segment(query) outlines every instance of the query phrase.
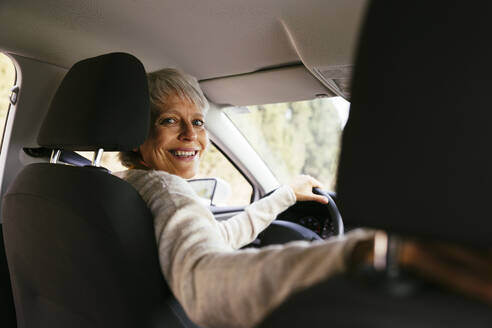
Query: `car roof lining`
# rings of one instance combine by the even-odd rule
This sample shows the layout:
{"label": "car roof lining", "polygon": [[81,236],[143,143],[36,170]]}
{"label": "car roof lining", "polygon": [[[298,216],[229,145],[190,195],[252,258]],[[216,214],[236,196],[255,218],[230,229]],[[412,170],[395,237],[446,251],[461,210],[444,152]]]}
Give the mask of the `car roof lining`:
{"label": "car roof lining", "polygon": [[0,3],[0,47],[9,52],[67,68],[79,60],[110,52],[120,51],[132,53],[143,62],[148,72],[167,67],[178,67],[203,80],[255,72],[262,69],[301,61],[316,77],[315,68],[351,64],[353,50],[366,0],[306,0],[301,2],[292,0],[251,0],[242,2],[217,0],[199,1],[164,1],[150,0],[137,2],[130,0],[87,1],[71,2],[60,0],[43,1],[25,0],[5,0]]}

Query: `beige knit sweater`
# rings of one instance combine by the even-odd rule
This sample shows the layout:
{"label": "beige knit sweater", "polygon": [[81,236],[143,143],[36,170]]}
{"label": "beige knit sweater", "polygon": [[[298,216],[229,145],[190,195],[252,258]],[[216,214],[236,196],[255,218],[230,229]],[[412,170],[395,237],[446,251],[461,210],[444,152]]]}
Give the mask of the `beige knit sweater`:
{"label": "beige knit sweater", "polygon": [[185,179],[161,171],[128,170],[117,174],[135,187],[149,207],[154,217],[154,224],[161,268],[165,278],[174,294],[192,320],[203,327],[252,327],[293,292],[311,285],[336,273],[344,271],[346,257],[357,241],[370,237],[367,232],[361,231],[328,241],[312,243],[301,241],[258,249],[236,250],[252,241],[281,212],[295,203],[295,195],[290,187],[284,185],[271,195],[248,206],[244,212],[224,221],[217,221],[209,210],[203,205]]}

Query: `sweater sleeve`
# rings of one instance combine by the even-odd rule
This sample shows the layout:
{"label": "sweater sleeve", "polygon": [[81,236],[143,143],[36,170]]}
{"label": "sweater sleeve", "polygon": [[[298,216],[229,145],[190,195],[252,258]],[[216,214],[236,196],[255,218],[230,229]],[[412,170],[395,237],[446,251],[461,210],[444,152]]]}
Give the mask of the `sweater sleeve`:
{"label": "sweater sleeve", "polygon": [[161,172],[128,175],[125,179],[138,190],[154,215],[154,223],[161,269],[169,286],[191,320],[203,327],[252,327],[259,322],[272,310],[295,291],[304,288],[345,269],[345,260],[357,241],[369,238],[371,234],[364,231],[358,231],[343,237],[324,242],[311,243],[302,241],[259,249],[250,249],[234,251],[230,244],[224,240],[212,214],[189,190],[185,181],[177,177],[173,178]]}
{"label": "sweater sleeve", "polygon": [[224,221],[217,221],[219,229],[225,241],[234,249],[238,249],[250,243],[255,240],[259,233],[265,229],[276,217],[279,214],[295,203],[296,199],[295,194],[289,186],[282,186],[270,195],[249,205],[244,211]]}
{"label": "sweater sleeve", "polygon": [[182,294],[178,297],[192,320],[204,327],[254,327],[270,312],[279,305],[289,296],[295,292],[301,290],[339,273],[345,272],[346,266],[346,260],[358,241],[367,239],[372,236],[370,232],[361,230],[353,232],[342,238],[312,243],[300,241],[258,249],[249,249],[232,252],[210,252],[203,256],[196,264],[190,277],[181,283],[194,283],[196,293],[187,295]]}

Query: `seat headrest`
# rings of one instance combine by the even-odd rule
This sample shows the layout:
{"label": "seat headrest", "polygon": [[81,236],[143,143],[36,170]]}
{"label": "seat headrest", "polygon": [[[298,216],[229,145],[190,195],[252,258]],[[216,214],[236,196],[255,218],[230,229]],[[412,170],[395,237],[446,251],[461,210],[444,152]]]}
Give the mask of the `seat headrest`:
{"label": "seat headrest", "polygon": [[40,130],[38,137],[38,142],[41,146],[58,149],[79,150],[91,151],[100,148],[108,151],[131,150],[143,143],[148,134],[150,117],[149,95],[145,70],[141,62],[133,56],[125,53],[111,53],[77,62],[66,74],[53,99]]}
{"label": "seat headrest", "polygon": [[491,193],[492,189],[492,112],[490,108],[492,45],[488,42],[492,23],[488,16],[492,7],[489,1],[471,4],[466,2],[400,1],[372,1],[361,36],[353,79],[352,100],[350,117],[344,133],[338,180],[338,198],[347,224],[375,227],[402,234],[488,247],[492,245]]}

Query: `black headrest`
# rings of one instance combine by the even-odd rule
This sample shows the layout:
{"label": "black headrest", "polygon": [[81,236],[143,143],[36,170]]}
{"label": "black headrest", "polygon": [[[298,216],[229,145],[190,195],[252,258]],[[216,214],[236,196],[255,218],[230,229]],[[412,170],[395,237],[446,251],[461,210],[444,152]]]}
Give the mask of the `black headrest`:
{"label": "black headrest", "polygon": [[354,72],[350,118],[344,132],[338,184],[338,195],[346,223],[380,228],[406,235],[412,235],[488,247],[492,246],[492,154],[491,150],[492,130],[491,90],[492,86],[492,45],[489,41],[492,22],[489,17],[492,7],[491,2],[465,2],[376,0],[371,2],[366,22],[363,28]]}
{"label": "black headrest", "polygon": [[125,53],[111,53],[78,62],[69,70],[58,89],[53,99],[38,136],[38,143],[42,146],[50,148],[76,150],[94,150],[100,148],[110,151],[123,150],[130,150],[140,145],[148,135],[150,115],[148,88],[145,70],[141,62],[133,56]]}

